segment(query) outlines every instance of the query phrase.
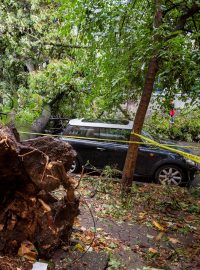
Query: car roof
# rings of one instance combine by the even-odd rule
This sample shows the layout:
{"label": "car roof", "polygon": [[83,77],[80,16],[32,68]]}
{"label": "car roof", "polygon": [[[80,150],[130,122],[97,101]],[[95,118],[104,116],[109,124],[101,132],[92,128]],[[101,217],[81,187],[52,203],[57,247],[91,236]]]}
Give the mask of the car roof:
{"label": "car roof", "polygon": [[118,120],[100,120],[94,119],[96,120],[90,120],[82,118],[83,119],[72,119],[69,121],[69,125],[76,126],[94,127],[107,128],[120,129],[124,129],[131,130],[133,126],[133,121],[123,120],[122,121]]}

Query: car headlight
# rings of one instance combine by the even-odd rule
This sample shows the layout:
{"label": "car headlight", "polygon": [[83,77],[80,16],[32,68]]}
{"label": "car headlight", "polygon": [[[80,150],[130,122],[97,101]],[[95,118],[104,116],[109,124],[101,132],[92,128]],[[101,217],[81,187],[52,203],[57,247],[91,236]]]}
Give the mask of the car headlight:
{"label": "car headlight", "polygon": [[193,161],[193,160],[185,158],[187,164],[193,166],[197,166],[196,162]]}

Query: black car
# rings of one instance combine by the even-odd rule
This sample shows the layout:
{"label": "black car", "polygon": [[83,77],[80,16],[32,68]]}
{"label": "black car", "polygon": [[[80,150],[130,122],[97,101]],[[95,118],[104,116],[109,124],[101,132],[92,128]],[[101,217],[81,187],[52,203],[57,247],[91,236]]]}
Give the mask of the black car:
{"label": "black car", "polygon": [[[123,169],[128,147],[128,143],[126,143],[129,139],[133,123],[130,121],[124,121],[120,122],[110,121],[105,122],[97,121],[92,121],[81,119],[74,119],[69,121],[68,125],[61,135],[63,135],[62,139],[70,143],[77,153],[77,155],[71,171],[76,172],[84,165],[91,166],[101,170],[107,165],[113,167],[122,171]],[[177,185],[187,184],[192,181],[197,170],[197,164],[191,160],[185,158],[177,153],[146,144],[139,145],[139,150],[136,168],[135,175],[150,180],[155,180],[156,182]],[[151,138],[149,134],[143,132],[143,135]]]}

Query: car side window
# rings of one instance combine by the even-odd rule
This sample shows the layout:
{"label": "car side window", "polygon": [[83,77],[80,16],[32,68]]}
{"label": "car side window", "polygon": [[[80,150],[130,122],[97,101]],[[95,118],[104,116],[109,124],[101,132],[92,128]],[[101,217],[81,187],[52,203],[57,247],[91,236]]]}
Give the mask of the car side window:
{"label": "car side window", "polygon": [[79,126],[66,126],[68,127],[64,130],[63,134],[65,135],[80,136],[85,136],[87,131],[88,130],[84,128]]}
{"label": "car side window", "polygon": [[95,127],[87,127],[86,137],[95,138],[99,138],[99,128]]}
{"label": "car side window", "polygon": [[125,141],[129,140],[130,134],[131,131],[129,130],[120,129],[106,128],[100,128],[100,138],[106,139],[109,140],[125,140]]}
{"label": "car side window", "polygon": [[63,133],[63,135],[73,136],[88,137],[99,137],[99,129],[95,127],[76,126],[71,126],[69,125],[65,130]]}

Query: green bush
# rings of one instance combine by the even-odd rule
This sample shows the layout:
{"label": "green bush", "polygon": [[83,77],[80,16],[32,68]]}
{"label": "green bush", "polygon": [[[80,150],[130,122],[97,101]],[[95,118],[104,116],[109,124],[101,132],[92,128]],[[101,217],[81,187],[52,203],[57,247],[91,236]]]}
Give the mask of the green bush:
{"label": "green bush", "polygon": [[190,142],[193,141],[200,141],[200,109],[198,108],[186,108],[188,109],[181,110],[176,113],[174,124],[170,124],[170,116],[162,113],[156,112],[148,118],[147,119],[145,125],[145,129],[151,133],[151,134],[166,140],[168,138],[175,140],[181,140]]}

